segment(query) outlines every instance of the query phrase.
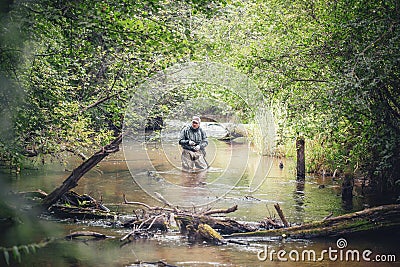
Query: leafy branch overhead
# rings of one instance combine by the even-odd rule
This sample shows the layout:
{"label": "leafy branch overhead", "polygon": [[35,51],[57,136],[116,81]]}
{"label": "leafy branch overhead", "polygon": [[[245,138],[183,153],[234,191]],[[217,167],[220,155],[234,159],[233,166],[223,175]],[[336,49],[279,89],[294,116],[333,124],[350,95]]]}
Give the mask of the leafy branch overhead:
{"label": "leafy branch overhead", "polygon": [[[334,172],[358,172],[371,178],[381,190],[397,188],[400,156],[400,105],[398,60],[399,56],[399,2],[392,0],[381,2],[363,0],[339,1],[334,2],[321,0],[311,2],[274,0],[262,1],[133,1],[46,1],[18,1],[3,10],[0,48],[1,86],[0,109],[2,113],[0,148],[1,157],[14,165],[20,166],[25,158],[49,155],[63,158],[67,152],[79,155],[87,154],[108,143],[121,132],[124,114],[128,102],[133,95],[140,95],[137,86],[154,74],[175,65],[192,61],[210,61],[233,67],[251,78],[268,101],[274,113],[277,130],[277,154],[293,156],[293,140],[298,135],[303,135],[310,141],[307,159],[309,171]],[[210,93],[212,84],[194,84],[166,93],[164,101],[151,113],[155,117],[166,114],[192,97],[202,97],[225,102],[227,109],[247,122],[252,108],[229,93],[231,88],[219,88],[218,94]]]}

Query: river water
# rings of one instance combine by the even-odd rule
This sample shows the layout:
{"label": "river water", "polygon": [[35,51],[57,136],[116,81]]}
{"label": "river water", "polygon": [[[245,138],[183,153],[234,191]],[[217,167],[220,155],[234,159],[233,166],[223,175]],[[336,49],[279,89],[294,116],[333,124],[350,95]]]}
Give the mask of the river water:
{"label": "river water", "polygon": [[[296,182],[293,160],[283,159],[284,168],[279,168],[280,159],[258,156],[246,142],[228,143],[211,139],[207,151],[207,159],[211,167],[208,171],[199,173],[187,173],[180,170],[180,147],[174,142],[150,143],[146,145],[136,142],[124,141],[123,150],[107,158],[97,167],[83,177],[74,191],[81,193],[86,193],[97,199],[102,199],[104,204],[112,210],[120,213],[131,214],[134,207],[123,204],[123,194],[131,201],[138,201],[152,205],[162,205],[154,196],[156,192],[175,205],[198,210],[213,208],[226,208],[237,205],[239,210],[225,216],[242,221],[259,221],[266,217],[276,217],[273,204],[279,203],[288,221],[295,225],[310,221],[320,220],[331,213],[335,216],[351,211],[360,210],[367,206],[382,204],[359,195],[355,197],[351,206],[342,206],[340,194],[340,181],[327,177],[307,176],[304,185]],[[374,253],[369,258],[381,255],[393,262],[393,254],[398,262],[398,233],[393,233],[345,238],[347,247],[338,247],[337,238],[310,240],[283,238],[251,240],[249,245],[230,244],[219,246],[204,244],[191,244],[175,230],[165,234],[156,233],[151,239],[141,239],[122,246],[118,239],[129,231],[114,224],[87,220],[60,220],[49,217],[39,219],[36,215],[21,215],[21,219],[24,223],[2,232],[0,236],[0,246],[6,247],[40,241],[48,237],[60,237],[47,246],[27,255],[23,254],[19,265],[26,266],[153,266],[144,262],[156,262],[161,260],[171,265],[184,266],[288,266],[331,266],[342,265],[359,266],[367,264],[374,266],[377,262],[368,262],[362,258],[358,261],[343,256],[348,249],[360,251],[370,250]],[[24,170],[18,176],[3,171],[1,174],[9,190],[16,191],[27,191],[39,189],[49,192],[61,184],[78,161],[71,161],[67,165],[48,163],[36,170]],[[66,241],[62,237],[72,232],[84,230],[94,231],[115,237],[101,241],[83,240]],[[300,258],[304,250],[315,251],[317,261]],[[330,248],[338,252],[330,255],[320,253]],[[281,251],[282,260],[278,260],[277,255],[270,252],[274,250]],[[391,266],[397,263],[379,263],[379,266]],[[11,264],[17,262],[11,258]]]}

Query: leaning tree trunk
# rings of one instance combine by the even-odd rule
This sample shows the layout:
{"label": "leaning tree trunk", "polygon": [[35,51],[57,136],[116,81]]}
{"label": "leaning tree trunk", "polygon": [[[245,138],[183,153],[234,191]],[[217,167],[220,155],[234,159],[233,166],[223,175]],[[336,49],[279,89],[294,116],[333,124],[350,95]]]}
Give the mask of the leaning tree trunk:
{"label": "leaning tree trunk", "polygon": [[59,198],[71,189],[77,186],[80,178],[86,173],[94,167],[100,162],[108,155],[119,151],[119,146],[122,141],[122,133],[117,138],[97,152],[79,166],[73,170],[69,177],[65,180],[61,186],[57,188],[43,199],[42,206],[47,209],[52,205],[56,203]]}

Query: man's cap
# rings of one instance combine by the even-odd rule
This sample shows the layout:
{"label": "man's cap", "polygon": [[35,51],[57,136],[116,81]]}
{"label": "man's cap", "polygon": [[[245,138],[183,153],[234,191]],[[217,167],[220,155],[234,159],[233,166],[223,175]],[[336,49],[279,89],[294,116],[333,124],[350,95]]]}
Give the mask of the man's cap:
{"label": "man's cap", "polygon": [[200,117],[196,116],[193,116],[192,121],[193,122],[197,122],[199,125],[201,121]]}

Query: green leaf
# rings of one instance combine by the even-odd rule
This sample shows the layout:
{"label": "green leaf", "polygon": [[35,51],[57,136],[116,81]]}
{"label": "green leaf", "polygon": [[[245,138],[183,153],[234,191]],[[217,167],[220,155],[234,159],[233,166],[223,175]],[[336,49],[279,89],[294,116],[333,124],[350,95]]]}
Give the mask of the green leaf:
{"label": "green leaf", "polygon": [[24,245],[20,247],[24,252],[25,254],[29,254],[29,252],[30,254],[29,249],[27,245]]}
{"label": "green leaf", "polygon": [[36,248],[35,245],[31,244],[30,246],[29,244],[29,247],[34,254],[36,252]]}
{"label": "green leaf", "polygon": [[8,266],[9,264],[9,253],[5,248],[4,253],[4,258]]}
{"label": "green leaf", "polygon": [[13,246],[12,250],[13,252],[13,256],[15,260],[18,260],[18,262],[21,262],[21,256],[19,250],[17,246]]}

